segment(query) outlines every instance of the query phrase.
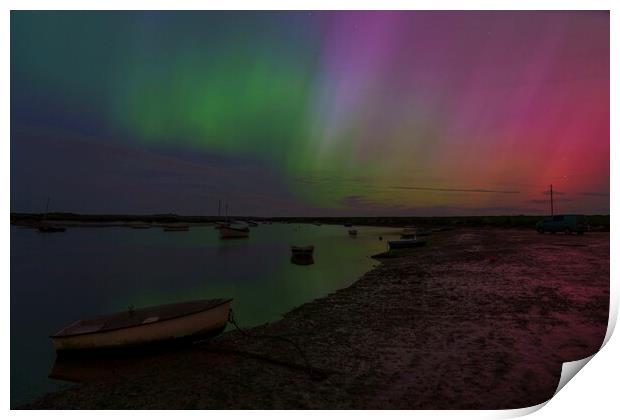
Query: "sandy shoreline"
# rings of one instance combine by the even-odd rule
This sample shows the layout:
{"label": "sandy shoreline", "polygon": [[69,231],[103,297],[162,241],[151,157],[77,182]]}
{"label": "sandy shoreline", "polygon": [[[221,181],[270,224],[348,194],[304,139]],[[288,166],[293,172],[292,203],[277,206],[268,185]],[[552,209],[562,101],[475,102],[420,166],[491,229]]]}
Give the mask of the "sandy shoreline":
{"label": "sandy shoreline", "polygon": [[293,309],[277,322],[252,329],[253,334],[283,335],[302,345],[312,365],[328,373],[323,379],[312,378],[302,367],[303,361],[290,344],[273,340],[249,338],[234,330],[210,341],[189,348],[108,364],[104,378],[82,383],[64,391],[49,394],[23,408],[133,409],[138,408],[180,409],[254,408],[306,409],[368,408],[385,409],[475,409],[518,408],[539,404],[552,396],[558,383],[562,362],[587,357],[599,348],[606,332],[609,300],[609,233],[592,233],[581,236],[540,235],[530,230],[464,229],[433,234],[427,246],[400,258],[388,258],[349,287]]}

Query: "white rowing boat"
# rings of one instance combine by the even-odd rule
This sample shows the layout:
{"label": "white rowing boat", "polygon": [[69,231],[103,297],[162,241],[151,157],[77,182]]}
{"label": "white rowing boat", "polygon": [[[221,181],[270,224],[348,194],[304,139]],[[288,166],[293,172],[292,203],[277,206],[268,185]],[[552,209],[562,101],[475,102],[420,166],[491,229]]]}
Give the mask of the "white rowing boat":
{"label": "white rowing boat", "polygon": [[225,329],[228,319],[232,299],[214,299],[183,302],[126,311],[85,320],[77,320],[50,337],[56,352],[116,349],[165,342],[182,339],[191,340],[218,334]]}

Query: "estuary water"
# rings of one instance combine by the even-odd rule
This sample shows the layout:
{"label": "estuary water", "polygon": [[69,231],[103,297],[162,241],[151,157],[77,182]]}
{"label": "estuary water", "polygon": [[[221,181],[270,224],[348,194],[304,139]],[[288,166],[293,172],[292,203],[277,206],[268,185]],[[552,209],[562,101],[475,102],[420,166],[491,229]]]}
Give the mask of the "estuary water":
{"label": "estuary water", "polygon": [[[10,343],[11,359],[11,407],[26,403],[48,392],[67,387],[68,383],[47,378],[54,364],[55,356],[49,336],[74,320],[124,310],[132,305],[136,308],[186,300],[231,297],[237,321],[243,326],[253,326],[277,320],[290,309],[349,285],[378,263],[369,256],[386,250],[387,240],[398,238],[401,230],[381,227],[357,227],[358,237],[349,237],[346,227],[333,225],[281,224],[262,224],[250,230],[250,238],[222,240],[213,226],[192,226],[188,232],[165,232],[162,228],[136,229],[125,227],[73,227],[62,233],[40,233],[33,229],[11,227],[10,269],[11,273]],[[290,245],[315,245],[314,264],[301,266],[290,263]]]}

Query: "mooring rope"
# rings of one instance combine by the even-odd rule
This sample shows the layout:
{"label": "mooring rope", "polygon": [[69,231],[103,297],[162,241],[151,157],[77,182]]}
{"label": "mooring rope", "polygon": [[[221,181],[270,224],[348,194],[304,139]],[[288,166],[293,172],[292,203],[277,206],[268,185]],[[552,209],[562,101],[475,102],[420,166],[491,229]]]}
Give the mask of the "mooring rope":
{"label": "mooring rope", "polygon": [[234,310],[230,309],[229,314],[228,321],[243,335],[247,337],[256,338],[263,338],[283,341],[292,345],[297,351],[300,355],[304,362],[307,370],[311,377],[315,379],[323,379],[325,375],[319,372],[313,368],[308,359],[306,354],[298,343],[293,340],[283,336],[279,335],[275,335],[255,334],[251,333],[246,330],[241,328],[237,323],[234,317],[233,311]]}

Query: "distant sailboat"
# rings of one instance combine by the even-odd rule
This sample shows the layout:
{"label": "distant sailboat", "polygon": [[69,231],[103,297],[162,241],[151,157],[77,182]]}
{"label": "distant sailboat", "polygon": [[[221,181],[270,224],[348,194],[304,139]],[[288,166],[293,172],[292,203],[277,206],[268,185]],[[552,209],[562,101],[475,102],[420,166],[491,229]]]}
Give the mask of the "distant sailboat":
{"label": "distant sailboat", "polygon": [[243,227],[236,227],[232,225],[227,225],[219,227],[220,234],[220,238],[225,239],[241,238],[245,238],[249,237],[249,229],[247,226]]}
{"label": "distant sailboat", "polygon": [[64,232],[67,228],[48,223],[47,220],[50,199],[48,197],[46,207],[46,211],[43,220],[38,224],[37,228],[39,232],[45,233]]}

